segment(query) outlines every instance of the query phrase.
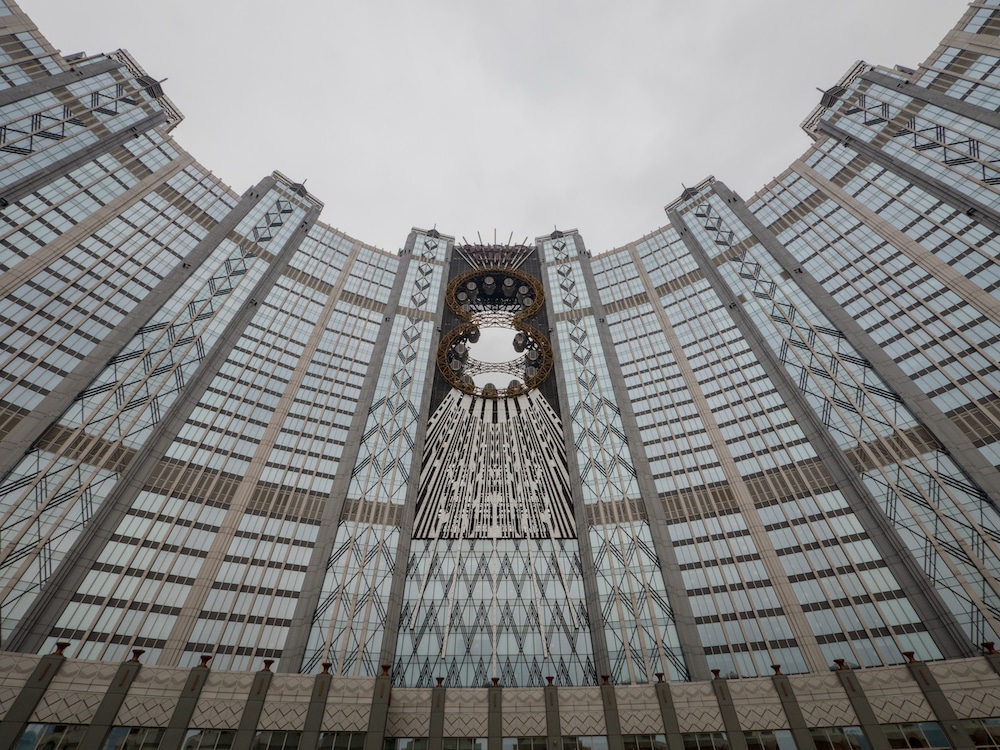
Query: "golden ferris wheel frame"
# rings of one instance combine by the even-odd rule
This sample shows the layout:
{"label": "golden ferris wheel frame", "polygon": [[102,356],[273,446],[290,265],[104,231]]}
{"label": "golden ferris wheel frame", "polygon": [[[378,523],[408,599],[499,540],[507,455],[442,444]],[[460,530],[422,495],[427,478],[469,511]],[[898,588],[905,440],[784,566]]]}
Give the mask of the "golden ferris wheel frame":
{"label": "golden ferris wheel frame", "polygon": [[[437,365],[439,373],[449,385],[465,393],[483,398],[498,399],[519,395],[539,386],[551,375],[554,359],[552,348],[547,336],[526,321],[543,310],[545,300],[543,287],[539,280],[519,270],[497,266],[468,270],[449,281],[446,291],[446,301],[450,310],[462,321],[443,335],[437,350]],[[524,378],[524,382],[517,388],[497,388],[488,392],[478,386],[464,382],[449,366],[449,356],[453,346],[483,327],[504,327],[524,333],[539,351],[540,359],[534,376]],[[457,293],[463,290],[469,281],[476,281],[478,287],[488,275],[498,278],[496,294],[500,300],[511,299],[510,307],[517,305],[517,297],[504,297],[500,285],[505,277],[514,278],[519,285],[528,285],[533,301],[529,307],[518,310],[504,310],[502,306],[492,311],[486,304],[479,310],[466,310],[458,300]],[[516,358],[508,362],[488,363],[490,372],[507,372],[512,374],[522,358]],[[470,359],[475,364],[481,363]]]}

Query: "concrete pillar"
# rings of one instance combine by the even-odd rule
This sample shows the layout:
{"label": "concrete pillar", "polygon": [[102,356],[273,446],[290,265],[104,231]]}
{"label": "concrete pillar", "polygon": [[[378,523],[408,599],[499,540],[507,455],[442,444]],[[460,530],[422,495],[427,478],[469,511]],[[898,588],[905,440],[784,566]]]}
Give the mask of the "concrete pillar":
{"label": "concrete pillar", "polygon": [[712,670],[715,677],[710,683],[715,694],[720,710],[730,746],[734,750],[748,750],[745,736],[739,722],[733,699],[726,680],[718,676],[720,670]]}
{"label": "concrete pillar", "polygon": [[332,680],[329,670],[332,665],[328,662],[323,664],[323,671],[316,676],[305,721],[305,725],[299,743],[299,750],[316,750],[319,743],[326,706]]}
{"label": "concrete pillar", "polygon": [[543,688],[546,718],[546,750],[562,750],[562,743],[561,724],[559,711],[558,688],[551,683],[553,679],[549,678],[549,684]]}
{"label": "concrete pillar", "polygon": [[816,746],[791,686],[788,677],[780,673],[780,665],[772,665],[775,673],[771,678],[788,722],[790,730],[798,750],[816,750]]}
{"label": "concrete pillar", "polygon": [[488,745],[487,750],[502,750],[503,729],[502,714],[502,689],[499,685],[499,680],[495,679],[492,686],[488,688]]}
{"label": "concrete pillar", "polygon": [[199,666],[192,668],[179,697],[178,701],[159,746],[160,750],[180,750],[202,691],[210,671],[206,665],[211,657],[207,655],[203,655]]}
{"label": "concrete pillar", "polygon": [[115,724],[115,720],[131,686],[141,667],[139,657],[145,652],[139,649],[135,649],[131,660],[121,664],[106,692],[80,744],[84,748],[89,747],[102,748],[110,731]]}
{"label": "concrete pillar", "polygon": [[444,716],[446,700],[446,689],[443,684],[445,678],[437,677],[437,684],[432,690],[428,737],[428,750],[442,750],[444,725]]}
{"label": "concrete pillar", "polygon": [[55,652],[42,657],[18,695],[0,725],[0,750],[13,750],[20,736],[54,677],[66,660],[63,651],[70,643],[59,642]]}
{"label": "concrete pillar", "polygon": [[609,750],[624,750],[621,729],[621,724],[617,706],[617,702],[614,687],[606,676],[600,689],[605,720],[607,741]]}
{"label": "concrete pillar", "polygon": [[961,729],[958,718],[954,709],[948,701],[936,679],[925,662],[916,660],[913,652],[905,652],[908,661],[906,666],[921,690],[954,750],[976,750],[976,746],[969,734]]}
{"label": "concrete pillar", "polygon": [[985,651],[984,655],[987,661],[996,673],[1000,676],[1000,653],[995,650],[993,642],[985,642],[982,644]]}
{"label": "concrete pillar", "polygon": [[376,677],[370,713],[369,724],[365,740],[364,750],[383,750],[385,735],[385,729],[391,692],[391,677],[390,673],[391,665],[382,665],[382,674]]}
{"label": "concrete pillar", "polygon": [[663,680],[664,673],[657,673],[657,682],[655,686],[656,697],[659,704],[661,716],[664,728],[668,750],[684,750],[684,744],[669,683]]}
{"label": "concrete pillar", "polygon": [[256,673],[232,746],[232,750],[251,750],[257,745],[254,741],[268,690],[273,676],[270,667],[274,660],[264,660],[264,668]]}
{"label": "concrete pillar", "polygon": [[847,667],[844,659],[839,659],[835,661],[839,668],[835,673],[840,681],[860,723],[862,730],[866,736],[873,750],[890,750],[888,742],[877,718],[862,688],[850,668]]}

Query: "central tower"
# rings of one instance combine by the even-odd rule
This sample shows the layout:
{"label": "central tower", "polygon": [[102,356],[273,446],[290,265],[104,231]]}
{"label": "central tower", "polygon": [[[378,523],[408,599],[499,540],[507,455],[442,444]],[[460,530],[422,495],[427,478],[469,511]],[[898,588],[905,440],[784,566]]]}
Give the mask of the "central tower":
{"label": "central tower", "polygon": [[[440,675],[454,685],[483,685],[496,676],[506,685],[543,685],[547,676],[558,676],[561,684],[593,684],[596,680],[563,426],[559,413],[543,281],[534,247],[527,246],[455,246],[451,259],[427,434],[424,447],[395,661],[396,682],[411,686],[428,686]],[[502,362],[488,350],[498,345],[514,356]]]}

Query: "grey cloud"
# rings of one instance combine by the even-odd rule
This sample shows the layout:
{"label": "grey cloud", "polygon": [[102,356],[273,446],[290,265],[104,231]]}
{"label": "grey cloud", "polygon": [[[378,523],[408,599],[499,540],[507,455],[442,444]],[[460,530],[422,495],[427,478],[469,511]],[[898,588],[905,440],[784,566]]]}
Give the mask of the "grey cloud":
{"label": "grey cloud", "polygon": [[664,223],[662,205],[711,172],[748,197],[805,150],[808,141],[797,126],[819,99],[815,88],[829,86],[859,57],[874,63],[916,65],[929,54],[966,8],[966,0],[743,0],[598,2],[579,0],[484,2],[375,0],[368,2],[263,2],[259,0],[146,0],[140,4],[118,0],[23,0],[23,6],[55,45],[65,51],[129,49],[153,76],[169,78],[165,89],[188,118],[174,133],[181,144],[240,191],[274,168],[301,180],[327,204],[323,219],[364,241],[395,250],[412,225],[432,226],[459,236],[536,236],[557,225],[578,227],[594,252],[624,244]]}

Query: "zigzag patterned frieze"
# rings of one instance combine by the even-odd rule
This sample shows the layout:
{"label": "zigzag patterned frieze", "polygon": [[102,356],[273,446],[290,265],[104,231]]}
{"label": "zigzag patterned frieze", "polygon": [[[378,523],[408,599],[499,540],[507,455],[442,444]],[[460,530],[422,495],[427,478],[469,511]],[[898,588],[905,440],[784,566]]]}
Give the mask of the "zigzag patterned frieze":
{"label": "zigzag patterned frieze", "polygon": [[762,730],[788,727],[788,722],[773,683],[769,680],[739,680],[730,682],[730,691],[734,702],[741,727],[746,730]]}
{"label": "zigzag patterned frieze", "polygon": [[599,712],[590,712],[592,713],[570,714],[569,716],[563,715],[561,723],[563,732],[567,735],[574,736],[587,736],[602,735],[606,734],[607,730],[605,725],[603,713]]}
{"label": "zigzag patterned frieze", "polygon": [[681,732],[726,731],[721,714],[718,708],[704,707],[692,709],[677,710],[677,716]]}
{"label": "zigzag patterned frieze", "polygon": [[64,723],[87,724],[91,722],[102,699],[104,692],[54,692],[50,691],[44,696],[35,710],[31,719],[32,723]]}
{"label": "zigzag patterned frieze", "polygon": [[808,726],[853,726],[859,723],[857,716],[847,700],[832,700],[824,703],[813,702],[805,703],[800,701],[800,706],[805,721]]}
{"label": "zigzag patterned frieze", "polygon": [[859,684],[864,691],[878,720],[883,723],[893,723],[934,720],[933,713],[923,694],[907,668],[898,666],[884,669],[877,674],[863,670],[855,670]]}
{"label": "zigzag patterned frieze", "polygon": [[460,714],[450,715],[446,714],[444,722],[444,735],[454,737],[475,737],[486,736],[488,729],[488,716],[475,714]]}
{"label": "zigzag patterned frieze", "polygon": [[979,718],[990,718],[1000,715],[1000,688],[992,688],[984,690],[980,687],[976,687],[960,691],[951,691],[947,694],[949,702],[954,709],[957,716],[962,719]]}
{"label": "zigzag patterned frieze", "polygon": [[619,720],[623,734],[659,734],[663,732],[662,716],[658,709],[638,710],[631,710],[619,700]]}
{"label": "zigzag patterned frieze", "polygon": [[368,727],[370,711],[368,707],[358,708],[347,706],[329,706],[324,714],[323,727],[325,731],[365,731]]}
{"label": "zigzag patterned frieze", "polygon": [[429,721],[426,715],[408,714],[392,714],[386,721],[386,736],[409,737],[415,737],[426,736],[429,730]]}
{"label": "zigzag patterned frieze", "polygon": [[269,702],[265,704],[259,723],[260,730],[280,730],[293,731],[304,726],[309,705],[307,701],[283,701],[275,703]]}
{"label": "zigzag patterned frieze", "polygon": [[780,703],[776,704],[746,704],[737,706],[737,714],[741,728],[745,730],[767,730],[788,728],[788,722]]}
{"label": "zigzag patterned frieze", "polygon": [[545,723],[545,704],[543,690],[533,690],[505,691],[503,704],[502,723],[504,736],[537,736],[546,734]]}
{"label": "zigzag patterned frieze", "polygon": [[212,701],[207,704],[203,695],[198,707],[192,716],[191,725],[195,727],[221,729],[237,726],[245,708],[245,703],[241,701]]}
{"label": "zigzag patterned frieze", "polygon": [[894,723],[928,721],[934,720],[933,712],[921,696],[893,696],[881,698],[869,698],[869,701],[876,716],[881,723]]}
{"label": "zigzag patterned frieze", "polygon": [[986,718],[1000,715],[1000,678],[985,660],[977,657],[960,660],[927,664],[959,718]]}
{"label": "zigzag patterned frieze", "polygon": [[177,696],[163,697],[152,696],[140,697],[127,696],[115,720],[116,726],[134,726],[155,727],[166,726],[177,704]]}

